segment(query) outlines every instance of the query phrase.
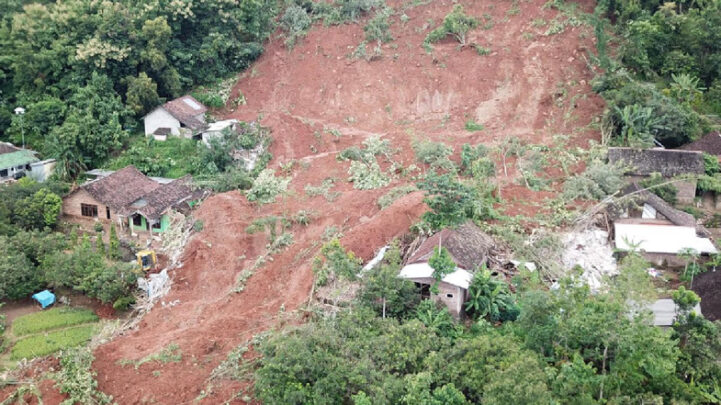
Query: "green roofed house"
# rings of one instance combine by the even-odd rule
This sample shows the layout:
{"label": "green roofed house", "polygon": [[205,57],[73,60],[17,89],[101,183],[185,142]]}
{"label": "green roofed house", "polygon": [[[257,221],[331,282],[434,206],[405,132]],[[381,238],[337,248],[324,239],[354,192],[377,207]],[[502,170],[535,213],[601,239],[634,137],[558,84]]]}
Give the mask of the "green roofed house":
{"label": "green roofed house", "polygon": [[35,155],[35,152],[25,149],[18,148],[8,143],[0,143],[0,182],[3,182],[14,179],[18,179],[24,176],[31,171],[31,164],[40,161]]}
{"label": "green roofed house", "polygon": [[63,213],[68,220],[81,224],[92,222],[116,223],[120,229],[128,230],[133,234],[141,233],[155,235],[166,231],[170,223],[169,214],[171,210],[183,213],[188,211],[194,202],[202,198],[205,193],[201,190],[192,190],[189,176],[174,180],[153,178],[148,177],[131,165],[117,171],[103,171],[99,178],[90,181],[75,189],[63,199]]}

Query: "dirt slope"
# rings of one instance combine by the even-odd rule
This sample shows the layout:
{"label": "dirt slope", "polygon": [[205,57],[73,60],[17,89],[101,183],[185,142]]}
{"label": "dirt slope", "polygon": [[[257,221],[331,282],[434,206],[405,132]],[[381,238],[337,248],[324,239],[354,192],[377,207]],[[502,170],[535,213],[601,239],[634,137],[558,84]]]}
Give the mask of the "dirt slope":
{"label": "dirt slope", "polygon": [[[97,349],[95,363],[100,389],[110,394],[121,404],[148,403],[182,404],[203,396],[202,403],[219,403],[231,399],[236,383],[216,381],[211,392],[205,392],[209,375],[230,350],[260,332],[276,326],[309,298],[312,282],[310,262],[328,225],[343,230],[343,244],[365,259],[372,257],[374,250],[408,229],[425,210],[420,192],[410,194],[382,212],[375,201],[389,189],[409,180],[396,180],[386,190],[356,191],[345,181],[348,164],[336,161],[334,153],[377,133],[401,150],[394,158],[407,166],[414,161],[410,145],[413,140],[428,137],[459,147],[462,143],[493,143],[512,135],[533,143],[548,143],[554,134],[570,134],[574,145],[583,145],[599,136],[588,124],[600,112],[602,104],[587,85],[590,78],[584,58],[593,34],[582,27],[567,27],[562,34],[543,36],[549,26],[539,26],[541,19],[551,22],[559,13],[544,6],[544,0],[514,2],[483,0],[464,3],[467,12],[484,18],[490,29],[475,31],[469,40],[491,49],[490,55],[480,56],[471,48],[460,49],[451,40],[437,45],[431,56],[420,46],[429,28],[428,21],[440,22],[454,4],[446,0],[406,9],[407,23],[399,22],[402,2],[389,2],[397,11],[392,29],[395,40],[383,46],[383,58],[370,62],[346,58],[363,38],[362,24],[314,28],[292,52],[285,49],[280,38],[271,42],[260,60],[241,76],[233,94],[243,93],[248,103],[224,115],[250,120],[262,115],[262,123],[273,129],[273,167],[295,160],[290,193],[277,203],[258,208],[249,204],[238,191],[217,195],[207,200],[194,215],[204,222],[204,230],[191,240],[184,255],[184,265],[173,273],[173,290],[163,301],[174,306],[156,306],[137,329]],[[250,268],[258,256],[265,252],[266,237],[262,234],[249,235],[244,229],[256,218],[271,214],[294,214],[301,209],[315,212],[315,219],[306,227],[294,227],[294,244],[255,272],[240,295],[231,292],[239,271]],[[547,195],[508,185],[505,196],[508,209],[523,210]],[[137,369],[120,363],[134,361],[159,352],[173,342],[179,346],[183,359],[176,363],[147,362]],[[319,185],[328,176],[339,180],[334,190],[342,193],[332,203],[321,196],[309,198],[304,191],[305,184]],[[485,130],[471,133],[463,128],[468,119],[484,124]]]}

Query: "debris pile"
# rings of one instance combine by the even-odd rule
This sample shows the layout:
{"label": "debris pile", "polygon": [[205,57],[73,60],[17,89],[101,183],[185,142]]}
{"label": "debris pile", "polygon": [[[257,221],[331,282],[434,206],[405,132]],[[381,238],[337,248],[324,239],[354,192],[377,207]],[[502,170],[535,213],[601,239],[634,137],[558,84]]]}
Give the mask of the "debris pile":
{"label": "debris pile", "polygon": [[563,243],[562,262],[564,267],[569,269],[579,265],[584,271],[582,277],[585,282],[595,291],[601,287],[604,277],[614,275],[618,272],[615,258],[613,256],[613,250],[608,241],[608,232],[598,229],[589,229],[581,231],[564,234]]}

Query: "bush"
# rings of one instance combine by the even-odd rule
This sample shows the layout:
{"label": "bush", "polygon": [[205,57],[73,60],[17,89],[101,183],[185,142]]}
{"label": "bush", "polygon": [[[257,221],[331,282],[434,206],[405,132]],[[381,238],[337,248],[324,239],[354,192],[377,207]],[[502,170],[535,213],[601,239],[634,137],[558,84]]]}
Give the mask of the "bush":
{"label": "bush", "polygon": [[282,177],[276,177],[273,169],[264,169],[254,181],[252,187],[247,191],[246,196],[249,201],[261,204],[270,203],[274,202],[277,196],[286,191],[291,179]]}
{"label": "bush", "polygon": [[280,26],[286,33],[285,45],[290,48],[294,46],[298,39],[304,37],[308,29],[312,25],[312,20],[306,9],[296,4],[292,4],[287,7],[283,15],[280,19]]}
{"label": "bush", "polygon": [[458,4],[454,6],[454,7],[452,12],[446,15],[441,26],[435,29],[428,34],[425,40],[425,43],[432,43],[440,41],[450,35],[452,36],[462,45],[466,45],[466,35],[468,31],[475,28],[480,24],[478,20],[465,14],[462,6]]}
{"label": "bush", "polygon": [[473,132],[480,131],[484,130],[484,125],[479,123],[477,123],[473,120],[467,120],[465,124],[465,129],[470,132]]}
{"label": "bush", "polygon": [[624,185],[624,181],[623,177],[624,171],[622,167],[604,163],[598,160],[594,160],[588,165],[583,173],[573,176],[564,183],[563,197],[568,200],[579,199],[600,200],[617,192]]}
{"label": "bush", "polygon": [[372,42],[372,41],[389,42],[393,40],[393,37],[390,31],[390,23],[389,19],[393,12],[391,8],[384,8],[377,11],[374,17],[370,19],[364,29],[367,41]]}
{"label": "bush", "polygon": [[313,271],[316,276],[316,283],[321,286],[325,285],[331,277],[336,279],[339,278],[354,281],[361,269],[362,260],[356,257],[354,253],[346,250],[340,243],[340,241],[336,238],[324,244],[318,256],[314,258],[313,265]]}
{"label": "bush", "polygon": [[123,311],[128,309],[131,305],[135,303],[135,298],[132,296],[125,296],[127,297],[123,297],[119,298],[113,302],[113,308],[117,311]]}
{"label": "bush", "polygon": [[369,190],[384,187],[389,184],[391,179],[388,175],[384,174],[377,162],[375,160],[370,163],[366,163],[358,161],[352,161],[348,171],[349,177],[349,181],[353,182],[355,188],[361,190]]}
{"label": "bush", "polygon": [[61,307],[58,307],[22,316],[14,320],[12,324],[12,333],[16,336],[21,336],[29,334],[86,323],[99,321],[97,315],[91,310],[77,308]]}
{"label": "bush", "polygon": [[112,398],[101,392],[97,388],[96,374],[92,369],[92,365],[94,358],[90,349],[86,348],[69,349],[63,352],[60,358],[60,363],[61,369],[56,375],[56,387],[58,387],[61,393],[68,395],[68,399],[62,404],[91,404],[104,405],[112,402]]}
{"label": "bush", "polygon": [[195,220],[193,224],[193,230],[196,232],[201,232],[204,228],[204,222],[201,220]]}
{"label": "bush", "polygon": [[24,358],[30,359],[47,355],[63,349],[74,347],[84,343],[92,337],[96,325],[88,325],[53,331],[48,333],[31,336],[20,340],[12,347],[10,358],[16,360]]}
{"label": "bush", "polygon": [[415,141],[412,146],[418,162],[430,165],[431,168],[437,169],[441,169],[449,171],[455,171],[455,165],[449,158],[453,152],[452,148],[440,142],[433,142],[429,140]]}

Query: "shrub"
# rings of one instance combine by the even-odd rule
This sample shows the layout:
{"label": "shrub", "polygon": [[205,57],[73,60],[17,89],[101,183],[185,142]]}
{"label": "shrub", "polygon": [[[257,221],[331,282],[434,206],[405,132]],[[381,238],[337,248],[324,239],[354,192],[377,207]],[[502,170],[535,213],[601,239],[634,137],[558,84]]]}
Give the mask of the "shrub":
{"label": "shrub", "polygon": [[193,230],[196,232],[201,232],[204,228],[204,222],[201,220],[195,220],[193,224]]}
{"label": "shrub", "polygon": [[57,307],[51,309],[22,316],[14,320],[12,324],[12,333],[16,336],[20,336],[65,327],[92,322],[96,322],[98,319],[97,315],[91,310],[77,308],[61,307]]}
{"label": "shrub", "polygon": [[470,132],[473,132],[480,131],[484,130],[484,125],[479,123],[477,123],[473,120],[467,120],[465,124],[465,129]]}
{"label": "shrub", "polygon": [[20,340],[12,347],[10,358],[14,360],[25,358],[30,359],[47,355],[62,349],[70,348],[81,344],[87,341],[92,337],[95,325],[88,325],[53,331],[48,333],[31,336]]}
{"label": "shrub", "polygon": [[68,395],[68,399],[62,404],[91,404],[104,405],[112,402],[112,398],[103,393],[97,389],[96,373],[92,369],[93,355],[90,349],[86,348],[78,348],[64,351],[60,359],[61,370],[55,375],[56,385],[62,393]]}
{"label": "shrub", "polygon": [[445,16],[442,25],[429,33],[424,41],[427,43],[432,43],[440,41],[450,35],[452,36],[462,45],[466,45],[466,35],[468,31],[475,28],[479,25],[479,21],[472,17],[468,16],[464,13],[463,6],[457,4],[454,7],[452,12]]}
{"label": "shrub", "polygon": [[313,265],[313,270],[316,276],[316,283],[321,286],[325,285],[331,277],[338,278],[354,281],[361,269],[362,260],[356,257],[353,252],[348,251],[342,246],[337,238],[335,238],[323,245],[319,255],[314,258]]}
{"label": "shrub", "polygon": [[280,26],[286,33],[285,45],[290,48],[293,47],[298,39],[304,37],[308,29],[312,25],[312,20],[306,9],[296,4],[292,4],[287,7],[284,14],[280,19]]}
{"label": "shrub", "polygon": [[135,298],[132,296],[128,296],[124,297],[121,297],[117,299],[113,302],[113,308],[117,311],[123,311],[128,309],[131,305],[135,303]]}
{"label": "shrub", "polygon": [[624,182],[623,177],[624,171],[622,167],[603,163],[599,160],[593,160],[587,167],[583,173],[573,176],[564,183],[563,197],[569,200],[578,199],[591,199],[600,200],[617,192],[623,186]]}
{"label": "shrub", "polygon": [[418,162],[431,165],[429,167],[451,171],[455,171],[455,165],[449,158],[453,152],[452,148],[440,142],[433,142],[429,140],[415,141],[412,146]]}
{"label": "shrub", "polygon": [[366,163],[358,161],[352,161],[348,171],[349,177],[349,181],[353,182],[355,188],[361,190],[369,190],[387,186],[390,182],[390,177],[384,174],[377,162],[374,160],[370,163]]}
{"label": "shrub", "polygon": [[389,42],[393,40],[393,36],[390,32],[390,23],[389,19],[393,12],[391,8],[384,8],[377,11],[374,17],[370,19],[364,29],[367,41]]}
{"label": "shrub", "polygon": [[252,202],[256,202],[260,204],[270,203],[274,202],[277,196],[286,191],[291,179],[282,177],[276,177],[273,169],[264,169],[258,176],[253,183],[252,187],[248,191],[246,195],[247,199]]}
{"label": "shrub", "polygon": [[460,167],[464,172],[468,173],[471,168],[471,165],[477,160],[486,156],[488,152],[486,147],[483,145],[478,145],[474,147],[468,144],[463,144],[461,150],[461,160]]}

